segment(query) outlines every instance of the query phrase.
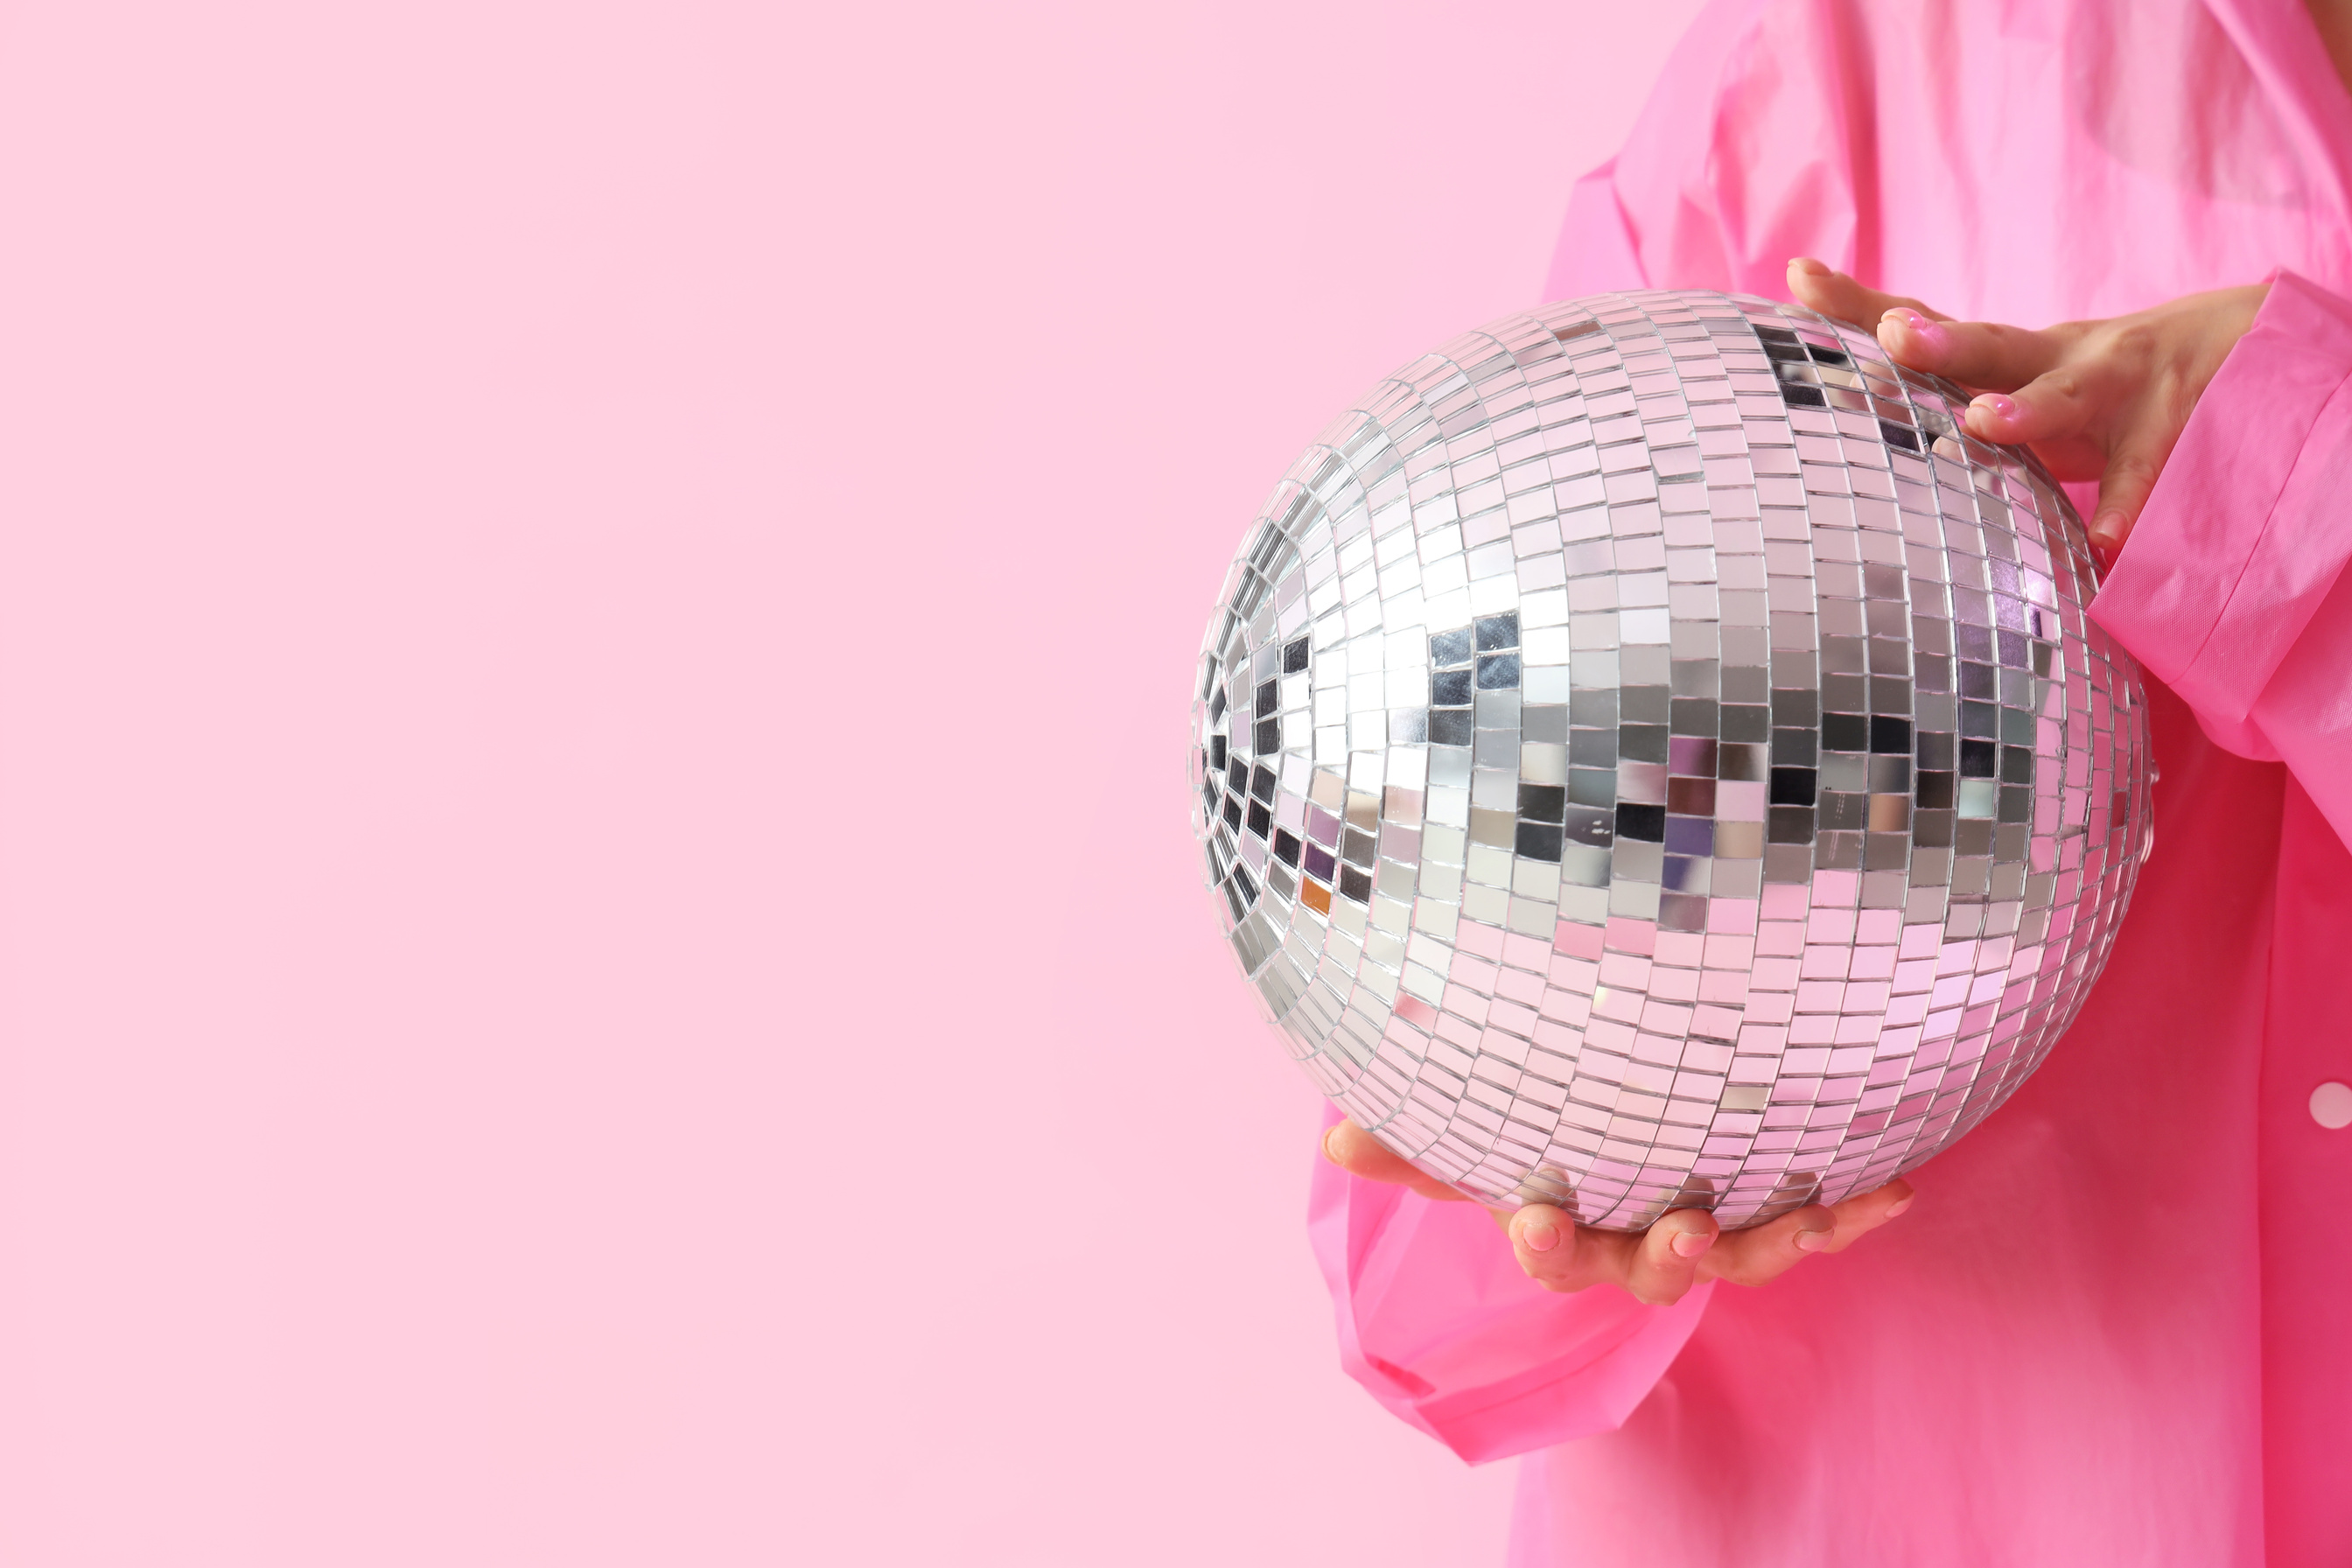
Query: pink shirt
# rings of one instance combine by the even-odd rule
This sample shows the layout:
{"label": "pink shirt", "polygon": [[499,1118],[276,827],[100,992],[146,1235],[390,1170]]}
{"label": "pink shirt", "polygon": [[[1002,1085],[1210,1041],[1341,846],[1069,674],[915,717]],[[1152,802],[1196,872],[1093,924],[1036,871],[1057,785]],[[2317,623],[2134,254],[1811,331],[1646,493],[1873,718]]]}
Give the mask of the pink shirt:
{"label": "pink shirt", "polygon": [[[2308,1110],[2313,1088],[2352,1074],[2352,104],[2299,0],[1717,0],[1678,50],[1624,151],[1576,188],[1549,297],[1647,285],[1714,287],[1785,298],[1785,258],[1810,254],[1958,315],[2029,322],[2117,313],[2288,268],[2201,404],[2095,612],[2150,674],[2158,757],[2157,847],[2106,975],[2040,1073],[1981,1128],[1918,1173],[1915,1211],[1880,1235],[1759,1289],[1703,1286],[1675,1308],[1645,1309],[1612,1287],[1554,1297],[1527,1282],[1485,1215],[1318,1171],[1311,1230],[1335,1294],[1344,1363],[1386,1406],[1474,1461],[1525,1454],[1512,1563],[1831,1568],[2352,1563],[2352,1130],[2325,1131]],[[1569,91],[1584,60],[1540,74],[1541,91]]]}

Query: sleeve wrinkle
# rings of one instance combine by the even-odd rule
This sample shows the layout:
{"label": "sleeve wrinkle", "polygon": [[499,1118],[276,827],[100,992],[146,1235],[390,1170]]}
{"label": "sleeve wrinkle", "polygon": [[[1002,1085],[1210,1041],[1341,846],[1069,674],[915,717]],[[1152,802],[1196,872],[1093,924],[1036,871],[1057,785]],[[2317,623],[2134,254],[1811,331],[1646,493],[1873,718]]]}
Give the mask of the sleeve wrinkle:
{"label": "sleeve wrinkle", "polygon": [[2192,414],[2124,554],[2092,605],[2092,616],[2187,703],[2214,743],[2250,759],[2283,762],[2341,834],[2352,817],[2352,712],[2345,671],[2352,667],[2352,528],[2339,500],[2352,485],[2352,304],[2297,276],[2282,270],[2252,326],[2234,347]]}
{"label": "sleeve wrinkle", "polygon": [[[2204,663],[2224,625],[2273,613],[2270,605],[2259,602],[2242,609],[2241,596],[2262,600],[2260,592],[2249,592],[2250,581],[2259,578],[2258,563],[2295,544],[2281,537],[2294,526],[2282,516],[2290,511],[2296,479],[2315,458],[2324,462],[2336,458],[2336,451],[2315,452],[2314,441],[2305,442],[2283,486],[2266,508],[2252,542],[2220,597],[2221,610],[2184,667],[2193,668]],[[2228,718],[2248,720],[2270,679],[2323,604],[2326,590],[2299,595],[2284,607],[2288,619],[2278,626],[2273,657],[2251,671],[2243,683],[2246,705]],[[2326,397],[2313,429],[2315,437],[2323,435],[2330,425],[2352,425],[2341,416],[2347,405],[2347,390],[2352,388],[2352,365],[2347,365]],[[2324,579],[2329,589],[2342,574],[2343,563],[2338,561]]]}

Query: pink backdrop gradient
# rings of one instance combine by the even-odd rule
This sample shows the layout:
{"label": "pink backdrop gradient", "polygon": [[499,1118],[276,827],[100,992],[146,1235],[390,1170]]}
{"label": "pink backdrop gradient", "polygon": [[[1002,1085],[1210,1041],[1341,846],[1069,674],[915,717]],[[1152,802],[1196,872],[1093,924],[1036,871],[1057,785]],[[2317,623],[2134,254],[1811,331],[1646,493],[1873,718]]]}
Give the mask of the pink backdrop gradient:
{"label": "pink backdrop gradient", "polygon": [[1608,154],[1694,5],[1251,4],[866,7],[519,4],[85,3],[0,15],[0,1563],[52,1565],[1486,1563],[1498,1560],[1510,1475],[1465,1470],[1343,1380],[1299,1220],[1317,1100],[1259,1024],[1213,931],[1184,826],[1183,702],[1208,599],[1244,523],[1299,446],[1370,379],[1447,334],[1533,298],[1571,177]]}

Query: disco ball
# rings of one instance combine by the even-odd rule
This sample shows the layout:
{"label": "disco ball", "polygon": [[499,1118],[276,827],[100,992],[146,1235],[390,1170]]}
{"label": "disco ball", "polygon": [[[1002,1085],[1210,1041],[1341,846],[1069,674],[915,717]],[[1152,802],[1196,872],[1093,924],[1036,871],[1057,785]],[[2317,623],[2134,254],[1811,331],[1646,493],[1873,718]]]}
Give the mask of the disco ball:
{"label": "disco ball", "polygon": [[1963,435],[1959,389],[1891,364],[1870,336],[1789,304],[1679,290],[1596,296],[1502,319],[1405,366],[1336,420],[1294,466],[1245,535],[1205,637],[1193,710],[1194,824],[1229,945],[1318,1087],[1394,1152],[1486,1204],[1557,1203],[1586,1225],[1637,1230],[1674,1207],[1705,1206],[1730,1228],[1868,1190],[1924,1162],[1990,1113],[2040,1062],[2103,968],[2150,838],[2149,747],[2135,665],[2083,612],[2096,582],[2082,521],[2029,455]]}

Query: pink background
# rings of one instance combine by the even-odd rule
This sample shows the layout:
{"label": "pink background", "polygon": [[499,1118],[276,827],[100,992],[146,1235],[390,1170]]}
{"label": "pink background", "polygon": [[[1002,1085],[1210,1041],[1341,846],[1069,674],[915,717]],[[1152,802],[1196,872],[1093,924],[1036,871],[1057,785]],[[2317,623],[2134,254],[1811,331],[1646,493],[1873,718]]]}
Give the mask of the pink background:
{"label": "pink background", "polygon": [[47,1564],[1487,1563],[1499,1557],[1509,1470],[1466,1471],[1343,1380],[1299,1221],[1317,1100],[1260,1025],[1216,941],[1184,826],[1183,702],[1208,599],[1251,511],[1306,438],[1377,375],[1456,330],[1532,300],[1571,178],[1610,152],[1693,5],[1296,3],[893,7],[491,3],[131,5],[83,0],[0,16],[0,1562]]}

